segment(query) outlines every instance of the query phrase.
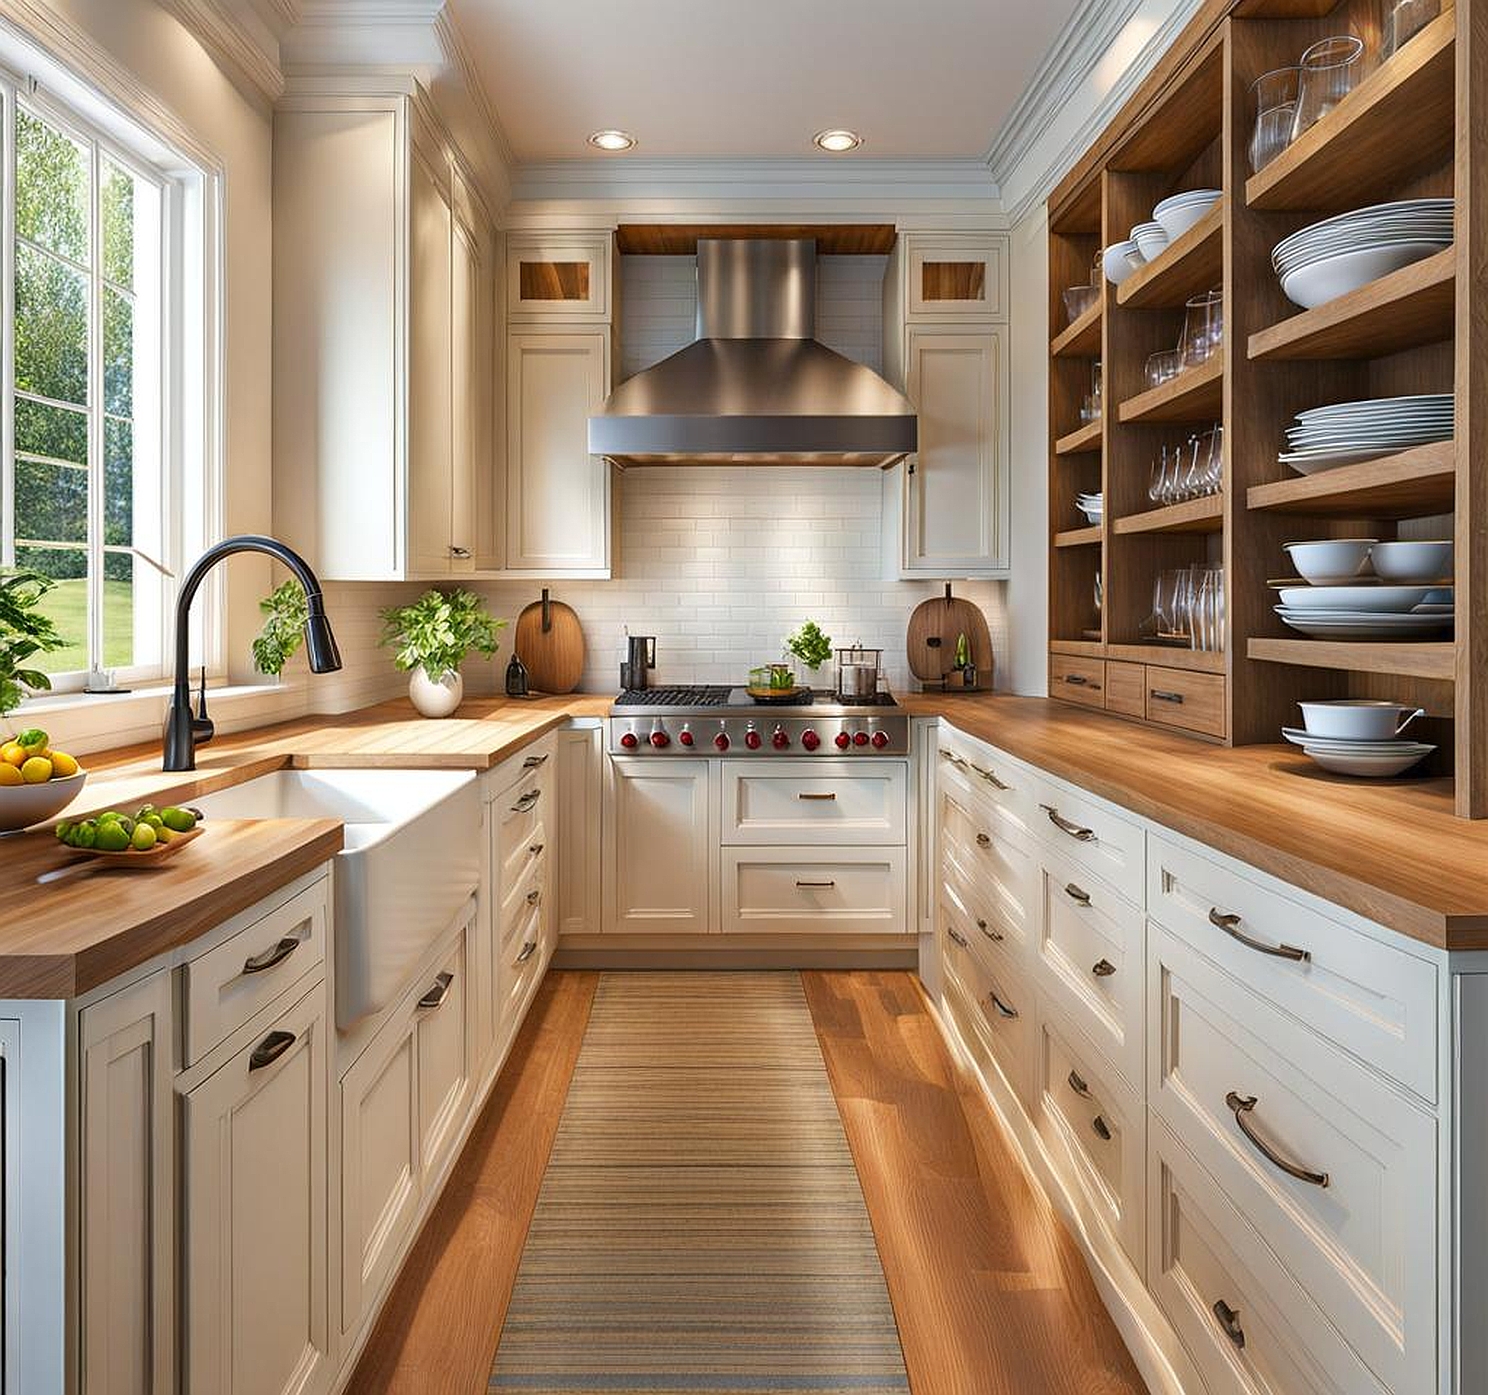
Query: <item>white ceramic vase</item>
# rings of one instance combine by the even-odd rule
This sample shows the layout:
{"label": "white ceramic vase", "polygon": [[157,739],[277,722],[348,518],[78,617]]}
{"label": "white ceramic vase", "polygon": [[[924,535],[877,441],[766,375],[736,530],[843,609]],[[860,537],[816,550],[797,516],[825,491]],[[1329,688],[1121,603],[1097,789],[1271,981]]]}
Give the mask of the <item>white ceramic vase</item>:
{"label": "white ceramic vase", "polygon": [[447,670],[436,679],[429,676],[422,666],[411,672],[409,687],[410,698],[417,711],[426,718],[443,718],[451,716],[455,712],[463,698],[463,679],[459,671]]}

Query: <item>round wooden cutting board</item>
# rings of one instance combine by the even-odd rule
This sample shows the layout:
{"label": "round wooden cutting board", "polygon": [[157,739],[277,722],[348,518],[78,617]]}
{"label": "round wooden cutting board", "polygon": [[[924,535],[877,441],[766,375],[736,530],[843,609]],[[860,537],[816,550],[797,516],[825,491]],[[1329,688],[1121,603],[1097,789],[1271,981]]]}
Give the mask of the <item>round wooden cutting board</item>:
{"label": "round wooden cutting board", "polygon": [[577,613],[566,604],[551,599],[545,588],[541,600],[526,605],[517,619],[513,643],[516,653],[528,671],[529,685],[532,690],[552,694],[565,694],[573,691],[581,681],[585,659],[585,646],[583,633]]}
{"label": "round wooden cutting board", "polygon": [[967,636],[971,659],[977,670],[976,689],[991,689],[993,682],[994,657],[987,622],[979,607],[967,599],[954,597],[948,584],[943,596],[924,601],[911,613],[907,633],[907,657],[912,674],[923,682],[938,685],[947,680],[955,688],[961,688],[960,678],[953,669],[957,637],[963,633]]}

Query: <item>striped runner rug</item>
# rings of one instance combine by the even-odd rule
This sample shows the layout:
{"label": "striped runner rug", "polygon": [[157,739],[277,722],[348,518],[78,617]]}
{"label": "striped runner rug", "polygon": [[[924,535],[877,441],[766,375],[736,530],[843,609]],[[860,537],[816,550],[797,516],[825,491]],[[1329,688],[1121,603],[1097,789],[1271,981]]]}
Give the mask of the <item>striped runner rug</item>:
{"label": "striped runner rug", "polygon": [[868,1214],[798,975],[791,973],[655,973],[606,973],[601,979],[528,1236],[488,1388],[551,1395],[812,1392],[906,1392],[909,1385]]}

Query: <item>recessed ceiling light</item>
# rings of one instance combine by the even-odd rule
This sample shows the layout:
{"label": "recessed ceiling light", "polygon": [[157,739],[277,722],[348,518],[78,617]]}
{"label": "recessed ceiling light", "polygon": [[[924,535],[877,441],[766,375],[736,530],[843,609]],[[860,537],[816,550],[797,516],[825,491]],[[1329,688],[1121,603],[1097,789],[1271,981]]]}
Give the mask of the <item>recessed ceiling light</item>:
{"label": "recessed ceiling light", "polygon": [[858,148],[863,142],[862,137],[850,130],[841,128],[819,131],[813,138],[814,144],[821,149],[830,153],[842,153]]}
{"label": "recessed ceiling light", "polygon": [[604,129],[595,132],[588,137],[588,143],[606,152],[620,152],[629,150],[636,145],[636,140],[630,133],[616,129]]}

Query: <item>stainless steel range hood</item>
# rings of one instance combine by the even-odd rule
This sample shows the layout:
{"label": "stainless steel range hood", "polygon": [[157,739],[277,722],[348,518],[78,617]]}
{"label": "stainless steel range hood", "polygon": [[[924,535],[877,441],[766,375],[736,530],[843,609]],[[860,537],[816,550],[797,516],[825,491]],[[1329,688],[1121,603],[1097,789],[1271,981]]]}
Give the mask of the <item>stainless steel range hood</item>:
{"label": "stainless steel range hood", "polygon": [[891,464],[917,448],[917,418],[910,402],[875,373],[814,340],[815,243],[808,239],[700,239],[698,245],[697,341],[618,386],[587,426],[589,450],[623,465],[689,464],[800,464],[882,466]]}

